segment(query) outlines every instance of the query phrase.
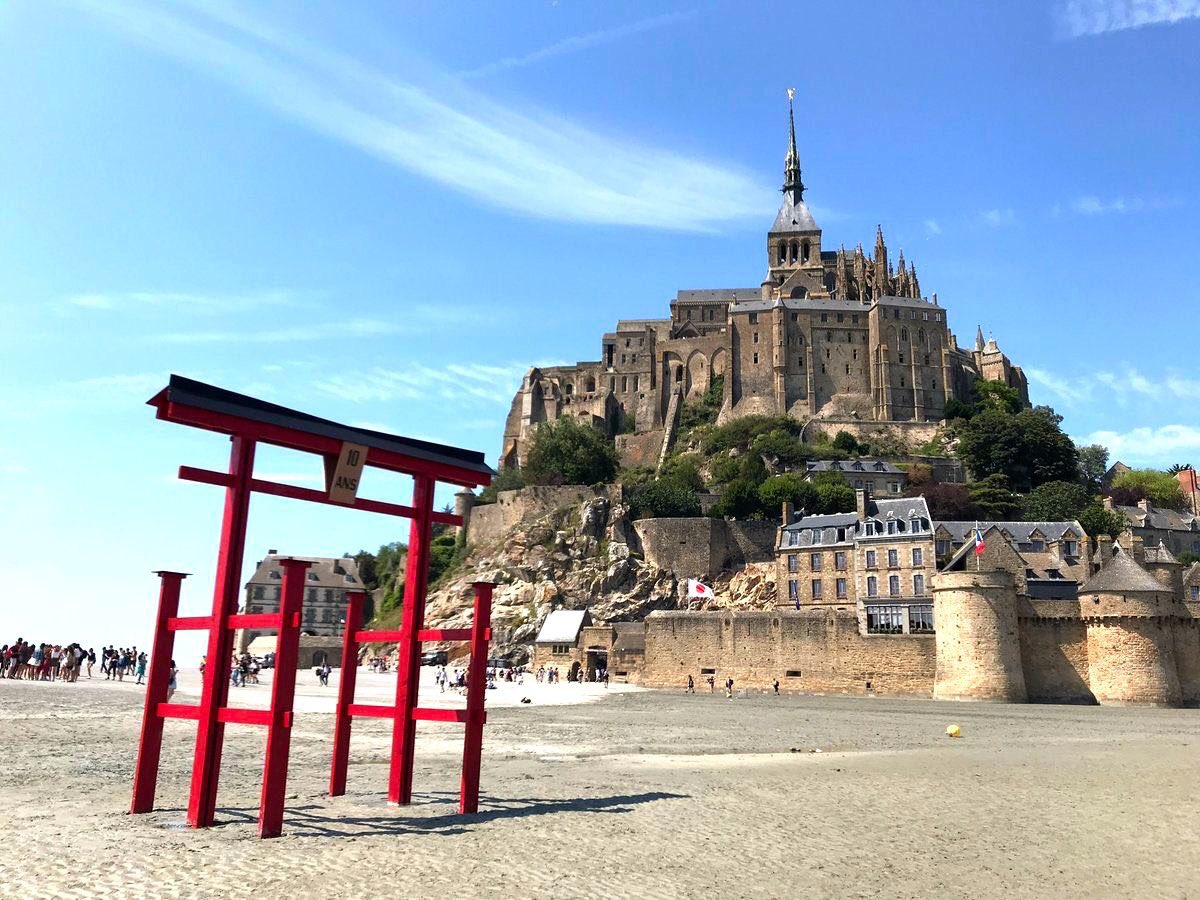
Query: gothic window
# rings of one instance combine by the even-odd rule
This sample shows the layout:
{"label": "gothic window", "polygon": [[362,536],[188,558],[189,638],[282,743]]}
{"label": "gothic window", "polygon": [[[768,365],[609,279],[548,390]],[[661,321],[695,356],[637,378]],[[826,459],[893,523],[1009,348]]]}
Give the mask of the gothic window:
{"label": "gothic window", "polygon": [[780,242],[778,246],[778,262],[781,264],[786,261],[786,242]]}
{"label": "gothic window", "polygon": [[573,384],[569,382],[564,384],[564,391],[565,395],[570,396],[573,394]]}
{"label": "gothic window", "polygon": [[586,390],[589,392],[594,392],[596,389],[596,382],[594,377],[589,376],[586,381]]}
{"label": "gothic window", "polygon": [[808,262],[810,255],[810,244],[808,240],[804,240],[801,246],[801,257],[803,262]]}
{"label": "gothic window", "polygon": [[907,342],[909,338],[908,336],[908,332],[906,328],[901,328],[901,342]]}

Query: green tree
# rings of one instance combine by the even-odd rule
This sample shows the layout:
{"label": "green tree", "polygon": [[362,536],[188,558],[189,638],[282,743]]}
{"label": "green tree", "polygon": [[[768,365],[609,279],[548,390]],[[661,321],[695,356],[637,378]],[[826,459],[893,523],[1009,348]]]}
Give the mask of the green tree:
{"label": "green tree", "polygon": [[853,435],[844,430],[839,430],[832,441],[832,446],[849,454],[853,455],[861,453],[860,444]]}
{"label": "green tree", "polygon": [[1114,538],[1118,537],[1126,527],[1127,523],[1125,517],[1118,512],[1105,509],[1101,502],[1093,502],[1078,514],[1077,520],[1089,537],[1097,537],[1101,535],[1107,535]]}
{"label": "green tree", "polygon": [[726,485],[712,511],[715,516],[744,519],[763,515],[764,511],[758,492],[759,482],[742,476],[731,481]]}
{"label": "green tree", "polygon": [[632,518],[659,518],[692,517],[701,515],[701,506],[695,489],[681,480],[671,477],[664,477],[636,486],[629,491],[628,496]]}
{"label": "green tree", "polygon": [[1015,414],[1021,411],[1023,407],[1018,391],[999,381],[989,380],[977,380],[972,387],[972,393],[976,409],[980,411],[993,410]]}
{"label": "green tree", "polygon": [[1177,560],[1186,567],[1188,567],[1200,561],[1200,554],[1192,551],[1183,551],[1177,555]]}
{"label": "green tree", "polygon": [[1013,489],[1023,493],[1046,481],[1075,481],[1078,471],[1078,458],[1074,444],[1059,426],[1059,417],[1046,407],[1014,413],[999,409],[985,409],[960,426],[958,454],[977,479],[984,479],[993,475],[1004,475]]}
{"label": "green tree", "polygon": [[1081,481],[1094,493],[1100,490],[1101,482],[1108,467],[1109,452],[1107,448],[1098,444],[1084,446],[1077,446]]}
{"label": "green tree", "polygon": [[828,481],[816,484],[817,500],[815,512],[819,514],[830,514],[855,511],[856,505],[856,495],[854,490],[849,484]]}
{"label": "green tree", "polygon": [[1151,469],[1134,469],[1120,475],[1113,481],[1112,488],[1114,499],[1120,497],[1123,505],[1131,505],[1142,499],[1148,499],[1154,506],[1181,510],[1186,508],[1186,500],[1178,480],[1169,473]]}
{"label": "green tree", "polygon": [[977,507],[984,519],[995,520],[1008,520],[1016,513],[1020,506],[1020,498],[1009,489],[1007,476],[1000,474],[993,474],[985,478],[969,484],[967,490],[968,496],[972,504]]}
{"label": "green tree", "polygon": [[695,454],[687,453],[670,456],[664,461],[658,478],[672,480],[694,492],[698,492],[704,489],[704,482],[700,472],[699,459]]}
{"label": "green tree", "polygon": [[785,473],[768,479],[758,486],[758,495],[761,507],[764,512],[781,510],[783,502],[791,502],[796,510],[815,511],[819,502],[819,495],[816,486],[794,473]]}
{"label": "green tree", "polygon": [[1022,501],[1025,521],[1073,521],[1094,501],[1094,496],[1087,487],[1073,482],[1055,481],[1042,484],[1027,494]]}
{"label": "green tree", "polygon": [[534,433],[523,472],[528,483],[545,485],[580,484],[594,484],[612,481],[618,467],[618,459],[614,448],[598,430],[569,416],[565,416],[552,423],[540,425]]}
{"label": "green tree", "polygon": [[723,401],[724,376],[719,375],[712,378],[708,387],[699,401],[691,401],[684,403],[680,411],[680,425],[681,429],[689,430],[700,426],[715,424]]}

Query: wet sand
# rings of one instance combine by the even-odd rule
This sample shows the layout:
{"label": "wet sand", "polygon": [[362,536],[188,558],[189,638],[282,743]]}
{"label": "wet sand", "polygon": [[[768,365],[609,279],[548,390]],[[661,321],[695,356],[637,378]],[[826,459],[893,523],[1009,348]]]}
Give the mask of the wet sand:
{"label": "wet sand", "polygon": [[[595,685],[509,686],[489,698],[480,814],[456,815],[462,727],[424,722],[419,729],[414,806],[396,809],[385,802],[389,724],[374,719],[355,723],[347,797],[327,797],[332,691],[301,671],[284,838],[260,842],[254,834],[265,736],[260,728],[228,726],[217,827],[199,832],[183,827],[195,723],[168,722],[156,812],[127,816],[142,697],[134,685],[0,683],[0,725],[8,751],[0,756],[0,796],[7,814],[0,851],[0,897],[103,897],[123,888],[136,896],[209,897],[544,897],[1053,896],[1200,897],[1199,711],[960,704],[900,699],[747,695],[730,702],[719,694],[604,690]],[[360,702],[387,696],[392,678],[362,672]],[[269,688],[261,684],[234,695],[241,706],[264,703]],[[426,687],[425,696],[436,703],[460,703]],[[962,740],[943,736],[950,722],[962,725]],[[536,702],[514,706],[519,691]]]}

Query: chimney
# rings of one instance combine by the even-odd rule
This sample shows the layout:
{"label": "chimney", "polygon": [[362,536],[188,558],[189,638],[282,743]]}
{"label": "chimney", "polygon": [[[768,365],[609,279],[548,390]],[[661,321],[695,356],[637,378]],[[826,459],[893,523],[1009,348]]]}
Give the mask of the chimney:
{"label": "chimney", "polygon": [[1130,553],[1133,559],[1141,565],[1144,565],[1146,559],[1144,541],[1143,537],[1134,535],[1131,539],[1130,544],[1131,544]]}
{"label": "chimney", "polygon": [[867,495],[865,489],[856,489],[855,493],[856,497],[856,510],[858,518],[861,521],[867,517],[866,505],[867,501]]}
{"label": "chimney", "polygon": [[268,556],[274,556],[278,553],[277,549],[272,548],[268,550]]}
{"label": "chimney", "polygon": [[1096,559],[1096,566],[1097,570],[1107,564],[1112,557],[1112,549],[1113,539],[1107,534],[1101,534],[1096,537],[1097,548]]}
{"label": "chimney", "polygon": [[794,506],[791,501],[784,501],[782,504],[782,510],[781,514],[782,520],[782,525],[785,527],[793,522]]}
{"label": "chimney", "polygon": [[1152,505],[1149,499],[1144,498],[1138,501],[1137,506],[1141,511],[1149,513],[1152,509]]}
{"label": "chimney", "polygon": [[1102,498],[1102,504],[1104,509],[1108,511],[1112,511],[1114,507],[1114,504],[1111,496],[1106,496]]}

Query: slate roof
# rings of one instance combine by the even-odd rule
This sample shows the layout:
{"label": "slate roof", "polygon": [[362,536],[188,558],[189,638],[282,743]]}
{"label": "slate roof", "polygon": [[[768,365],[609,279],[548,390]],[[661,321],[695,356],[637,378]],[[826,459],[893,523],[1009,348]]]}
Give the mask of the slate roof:
{"label": "slate roof", "polygon": [[1179,561],[1164,544],[1160,541],[1159,545],[1154,547],[1146,547],[1145,552],[1145,558],[1147,563],[1172,564],[1180,564]]}
{"label": "slate roof", "polygon": [[861,458],[853,460],[828,460],[810,461],[806,464],[808,472],[838,471],[851,473],[902,474],[905,472],[889,462],[882,460]]}
{"label": "slate roof", "polygon": [[761,287],[748,287],[746,288],[709,289],[697,289],[677,290],[676,302],[712,302],[734,300],[753,300],[761,298]]}
{"label": "slate roof", "polygon": [[260,560],[251,578],[247,581],[246,586],[257,585],[281,585],[283,570],[279,560],[290,558],[303,559],[314,563],[306,572],[305,587],[334,588],[342,590],[364,590],[365,586],[360,577],[356,561],[350,557],[338,558],[292,557],[285,554],[272,554]]}
{"label": "slate roof", "polygon": [[1102,567],[1100,571],[1080,588],[1080,593],[1133,593],[1164,592],[1165,588],[1127,553],[1122,551],[1117,553]]}
{"label": "slate roof", "polygon": [[1200,518],[1188,513],[1170,509],[1163,509],[1151,506],[1149,510],[1144,510],[1137,506],[1124,506],[1114,505],[1113,509],[1123,515],[1135,526],[1169,530],[1195,531],[1200,530]]}
{"label": "slate roof", "polygon": [[934,530],[944,529],[955,543],[963,542],[973,535],[973,531],[977,526],[985,530],[993,525],[1012,536],[1016,543],[1029,543],[1034,530],[1040,530],[1048,540],[1060,539],[1071,529],[1079,540],[1086,534],[1077,521],[1043,522],[981,521],[977,523],[972,521],[937,521]]}
{"label": "slate roof", "polygon": [[587,610],[552,610],[547,616],[536,638],[534,643],[574,644],[578,637],[580,630],[591,620]]}
{"label": "slate roof", "polygon": [[791,193],[785,193],[783,201],[773,225],[770,229],[771,233],[787,233],[816,232],[820,230],[810,212],[807,204],[802,201],[794,202]]}

